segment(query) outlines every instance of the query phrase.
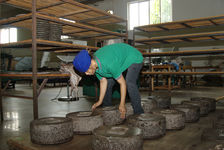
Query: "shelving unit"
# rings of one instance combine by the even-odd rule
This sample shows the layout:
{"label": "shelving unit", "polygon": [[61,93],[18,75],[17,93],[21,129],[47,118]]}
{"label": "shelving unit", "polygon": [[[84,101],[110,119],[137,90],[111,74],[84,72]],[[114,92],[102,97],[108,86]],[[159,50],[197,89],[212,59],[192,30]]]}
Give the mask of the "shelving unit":
{"label": "shelving unit", "polygon": [[[15,78],[22,79],[32,79],[33,74],[30,72],[17,73],[13,72],[6,72],[8,73],[4,73],[0,74],[0,77],[5,77],[9,79],[6,85],[2,91],[2,95],[1,96],[9,97],[13,97],[18,98],[28,99],[32,100],[33,98],[34,97],[25,96],[13,95],[4,93],[11,81],[11,79],[17,79]],[[53,73],[47,72],[39,72],[41,73],[37,73],[37,75],[36,75],[38,79],[43,79],[43,80],[40,86],[37,91],[37,96],[39,96],[41,92],[48,80],[48,79],[59,78],[69,78],[70,76],[69,74],[65,74],[64,72],[64,74],[57,72]]]}
{"label": "shelving unit", "polygon": [[[224,14],[219,16],[207,17],[203,18],[193,19],[178,21],[164,23],[158,24],[147,25],[134,28],[134,33],[133,38],[135,42],[135,43],[139,43],[144,44],[151,48],[158,47],[184,46],[185,47],[189,45],[190,47],[189,43],[200,42],[211,42],[221,40],[223,40],[224,38],[222,29],[224,28],[222,25],[224,25]],[[137,34],[138,35],[139,35],[147,37],[147,38],[136,39]],[[207,43],[200,43],[200,45],[206,44]]]}
{"label": "shelving unit", "polygon": [[[77,22],[90,25],[92,26],[94,25],[96,26],[106,24],[118,23],[123,22],[127,23],[127,20],[124,19],[93,7],[86,5],[80,3],[73,0],[38,0],[37,2],[36,9],[38,12],[54,16],[58,18],[63,18],[71,20],[75,20]],[[19,0],[21,1],[15,0],[0,0],[0,3],[3,3],[11,5],[25,10],[32,11],[32,1],[30,0]]]}
{"label": "shelving unit", "polygon": [[[39,19],[47,20],[52,22],[59,23],[63,25],[63,35],[67,35],[75,37],[78,39],[86,39],[84,40],[93,39],[107,39],[118,38],[118,37],[122,38],[126,38],[127,36],[126,34],[114,32],[96,27],[92,27],[92,26],[79,23],[75,23],[66,21],[58,18],[56,17],[48,16],[40,13],[36,13],[36,17]],[[27,14],[2,20],[0,22],[1,25],[10,25],[14,26],[27,28],[31,30],[33,28],[31,27],[32,21],[32,14],[30,13],[31,14]]]}
{"label": "shelving unit", "polygon": [[[169,48],[178,47],[193,47],[206,46],[219,45],[223,45],[224,35],[223,28],[224,30],[224,14],[219,16],[215,16],[202,18],[185,20],[179,21],[170,22],[158,24],[147,25],[134,28],[134,32],[133,37],[136,48],[141,49],[148,49],[151,51],[151,48],[164,48],[171,47]],[[219,49],[194,50],[179,51],[161,52],[146,52],[142,51],[143,56],[148,57],[171,56],[182,56],[201,55],[205,55],[224,54],[224,49]],[[191,72],[153,72],[155,71],[147,72],[142,72],[142,74],[147,74],[152,76],[160,74],[161,75],[197,75],[224,74],[224,72],[219,71],[209,72],[195,72],[195,70]]]}
{"label": "shelving unit", "polygon": [[224,24],[224,17],[223,15],[219,15],[219,16],[206,17],[194,19],[190,19],[178,21],[169,22],[158,24],[147,25],[139,27],[134,28],[138,30],[141,30],[147,32],[152,32],[173,30],[182,29],[191,28],[204,27],[208,26],[219,25]]}
{"label": "shelving unit", "polygon": [[[121,33],[100,28],[100,26],[108,24],[112,24],[123,23],[127,26],[127,20],[121,18],[110,14],[98,9],[76,2],[72,0],[19,0],[0,0],[0,3],[11,5],[16,7],[30,11],[30,13],[17,16],[1,20],[0,21],[0,26],[13,26],[25,28],[32,30],[32,39],[28,39],[23,41],[19,41],[14,43],[4,44],[0,44],[1,51],[8,48],[32,48],[32,72],[28,73],[21,73],[23,74],[15,73],[1,72],[0,77],[0,86],[1,88],[1,78],[25,78],[32,79],[33,91],[33,96],[31,97],[10,95],[5,93],[4,92],[10,82],[10,80],[3,89],[0,88],[0,102],[1,118],[3,121],[3,115],[2,96],[7,96],[24,98],[33,100],[33,111],[34,119],[38,119],[38,97],[41,91],[49,78],[68,78],[70,74],[52,73],[37,73],[37,51],[50,51],[54,52],[58,51],[63,52],[67,52],[68,50],[73,52],[77,52],[81,49],[97,50],[98,47],[80,45],[39,39],[37,39],[37,19],[46,20],[50,22],[61,24],[62,26],[63,35],[67,35],[72,37],[75,39],[79,39],[86,40],[90,39],[97,40],[108,39],[125,38],[127,42],[127,30],[125,31],[121,30]],[[40,78],[44,79],[42,83],[38,89],[36,80]]]}
{"label": "shelving unit", "polygon": [[144,55],[142,56],[148,56],[152,57],[159,56],[185,56],[198,55],[202,55],[217,54],[222,54],[224,53],[224,49],[208,49],[206,50],[193,50],[183,51],[167,52],[155,52],[151,53],[149,52],[145,52],[141,53]]}
{"label": "shelving unit", "polygon": [[190,34],[178,35],[162,36],[158,37],[154,37],[143,39],[136,40],[135,42],[139,43],[146,44],[152,47],[157,47],[162,45],[160,44],[170,44],[180,42],[187,42],[204,41],[208,40],[212,41],[219,40],[223,40],[224,38],[224,32],[222,31],[218,32],[214,32],[200,33]]}

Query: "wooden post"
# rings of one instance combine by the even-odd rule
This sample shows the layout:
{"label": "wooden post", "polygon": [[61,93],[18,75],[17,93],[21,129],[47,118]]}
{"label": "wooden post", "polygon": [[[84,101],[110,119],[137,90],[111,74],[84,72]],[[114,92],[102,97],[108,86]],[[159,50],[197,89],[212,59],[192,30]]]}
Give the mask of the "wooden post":
{"label": "wooden post", "polygon": [[[197,83],[197,75],[194,75],[194,84],[196,87]],[[196,72],[196,68],[193,68],[193,72]]]}
{"label": "wooden post", "polygon": [[[127,19],[125,23],[126,25],[126,42],[128,45],[128,23]],[[133,43],[134,43],[134,42],[133,41]]]}
{"label": "wooden post", "polygon": [[[171,88],[171,75],[168,75],[168,89],[170,92]],[[169,64],[168,68],[168,72],[172,71],[171,70],[171,66]]]}
{"label": "wooden post", "polygon": [[[151,80],[151,86],[153,92],[154,90],[154,75],[152,75]],[[151,68],[153,69],[150,71],[154,72],[154,67],[152,66]]]}
{"label": "wooden post", "polygon": [[135,34],[136,30],[134,26],[133,33],[133,46],[135,46]]}
{"label": "wooden post", "polygon": [[[2,77],[0,77],[0,114],[1,122],[4,120],[3,109],[2,94],[2,83],[1,85],[2,81]],[[3,48],[0,47],[0,72],[1,70],[2,71],[1,66],[2,68],[1,63],[2,65],[1,60],[2,62],[1,57],[1,53]],[[1,72],[1,73],[2,73],[2,72]]]}
{"label": "wooden post", "polygon": [[36,31],[37,33],[36,25],[37,21],[36,12],[36,0],[32,0],[32,69],[33,85],[33,113],[34,119],[38,119],[38,101],[37,84],[37,46]]}
{"label": "wooden post", "polygon": [[[4,119],[3,108],[2,95],[2,90],[1,86],[2,88],[1,81],[1,76],[0,79],[0,111],[1,123]],[[1,68],[1,64],[0,66]],[[0,54],[0,56],[1,56],[1,55]],[[0,60],[0,62],[1,62],[1,61]]]}

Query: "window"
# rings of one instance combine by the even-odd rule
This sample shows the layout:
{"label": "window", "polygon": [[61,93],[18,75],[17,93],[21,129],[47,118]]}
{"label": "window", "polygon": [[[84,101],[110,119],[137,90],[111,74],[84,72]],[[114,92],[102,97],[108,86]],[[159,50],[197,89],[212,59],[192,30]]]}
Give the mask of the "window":
{"label": "window", "polygon": [[160,23],[165,22],[172,21],[172,0],[146,0],[144,1],[137,1],[129,3],[128,4],[128,14],[129,26],[129,30],[133,30],[134,27],[139,26],[150,24]]}
{"label": "window", "polygon": [[150,0],[150,24],[153,24],[167,22],[172,21],[172,5],[171,0]]}
{"label": "window", "polygon": [[17,42],[17,28],[2,28],[4,29],[0,29],[0,42],[1,44],[6,43]]}
{"label": "window", "polygon": [[128,9],[129,13],[128,11],[129,17],[128,16],[129,23],[129,29],[132,30],[133,30],[133,28],[137,26],[149,24],[149,1],[143,1],[139,2],[133,2],[128,4]]}

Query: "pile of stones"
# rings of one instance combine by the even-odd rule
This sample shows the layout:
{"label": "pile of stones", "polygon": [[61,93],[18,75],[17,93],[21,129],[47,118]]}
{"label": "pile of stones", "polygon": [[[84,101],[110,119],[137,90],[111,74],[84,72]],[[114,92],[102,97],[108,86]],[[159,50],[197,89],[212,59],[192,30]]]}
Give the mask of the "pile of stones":
{"label": "pile of stones", "polygon": [[[58,144],[67,142],[71,140],[74,134],[93,134],[92,143],[92,150],[110,150],[114,149],[119,150],[143,150],[143,139],[156,139],[165,135],[167,130],[180,130],[184,128],[187,123],[193,123],[198,121],[202,117],[208,115],[208,113],[216,110],[215,100],[210,98],[193,98],[189,101],[184,101],[180,104],[175,104],[171,105],[171,96],[162,96],[151,96],[147,99],[143,99],[141,103],[144,110],[144,114],[136,115],[133,113],[133,109],[131,103],[126,103],[126,107],[127,111],[125,120],[120,118],[120,113],[117,106],[113,106],[98,108],[93,112],[92,111],[76,112],[68,113],[65,118],[52,117],[35,120],[30,123],[30,128],[31,142],[39,144]],[[214,123],[215,130],[208,130],[202,135],[202,139],[209,140],[211,137],[205,138],[208,133],[216,134],[218,138],[224,138],[224,115],[218,117]]]}

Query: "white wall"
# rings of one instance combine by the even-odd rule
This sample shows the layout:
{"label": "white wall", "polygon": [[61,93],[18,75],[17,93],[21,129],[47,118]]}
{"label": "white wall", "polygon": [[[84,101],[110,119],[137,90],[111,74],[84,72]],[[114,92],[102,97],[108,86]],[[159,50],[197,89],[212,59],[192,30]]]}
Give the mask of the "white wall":
{"label": "white wall", "polygon": [[[173,0],[173,21],[181,20],[186,19],[190,19],[204,17],[215,16],[224,14],[224,0]],[[128,2],[137,1],[135,0],[104,0],[103,2],[99,2],[95,4],[99,6],[93,6],[103,10],[108,10],[110,9],[114,11],[114,15],[120,16],[121,17],[127,19],[127,4]],[[129,32],[129,38],[131,39],[133,38],[132,33],[133,32]]]}
{"label": "white wall", "polygon": [[[222,0],[173,0],[173,21],[181,20],[186,19],[192,19],[196,18],[213,16],[224,15],[224,8],[223,10],[224,5],[224,1]],[[207,66],[209,65],[216,66],[222,63],[223,61],[222,59],[219,59],[215,60],[192,60],[192,65],[195,66]],[[202,49],[223,48],[223,46],[209,46],[209,47],[185,48],[180,48],[180,50],[187,50],[198,49]],[[206,70],[199,70],[202,71],[208,71]],[[206,57],[210,57],[208,56],[203,56]]]}
{"label": "white wall", "polygon": [[[224,0],[173,0],[173,21],[185,19],[189,19],[202,17],[206,17],[220,15],[224,14]],[[93,6],[102,10],[106,10],[110,9],[114,10],[114,14],[123,18],[127,19],[127,4],[128,2],[137,1],[135,0],[105,0],[102,2],[95,3],[99,6]]]}
{"label": "white wall", "polygon": [[[93,6],[102,10],[112,10],[114,11],[114,15],[121,17],[125,19],[127,19],[127,3],[130,2],[135,1],[133,0],[104,0],[103,2],[99,2],[95,4],[99,6]],[[133,34],[131,30],[128,34],[129,35],[129,39],[132,39],[133,38]]]}
{"label": "white wall", "polygon": [[127,19],[127,3],[135,0],[104,0],[103,2],[99,2],[95,4],[99,6],[94,6],[93,4],[93,6],[98,8],[102,10],[108,10],[110,9],[114,11],[114,15],[120,16],[121,17],[125,19]]}
{"label": "white wall", "polygon": [[173,21],[186,19],[190,19],[204,17],[215,16],[224,14],[224,8],[223,10],[224,5],[224,1],[222,0],[173,0]]}

